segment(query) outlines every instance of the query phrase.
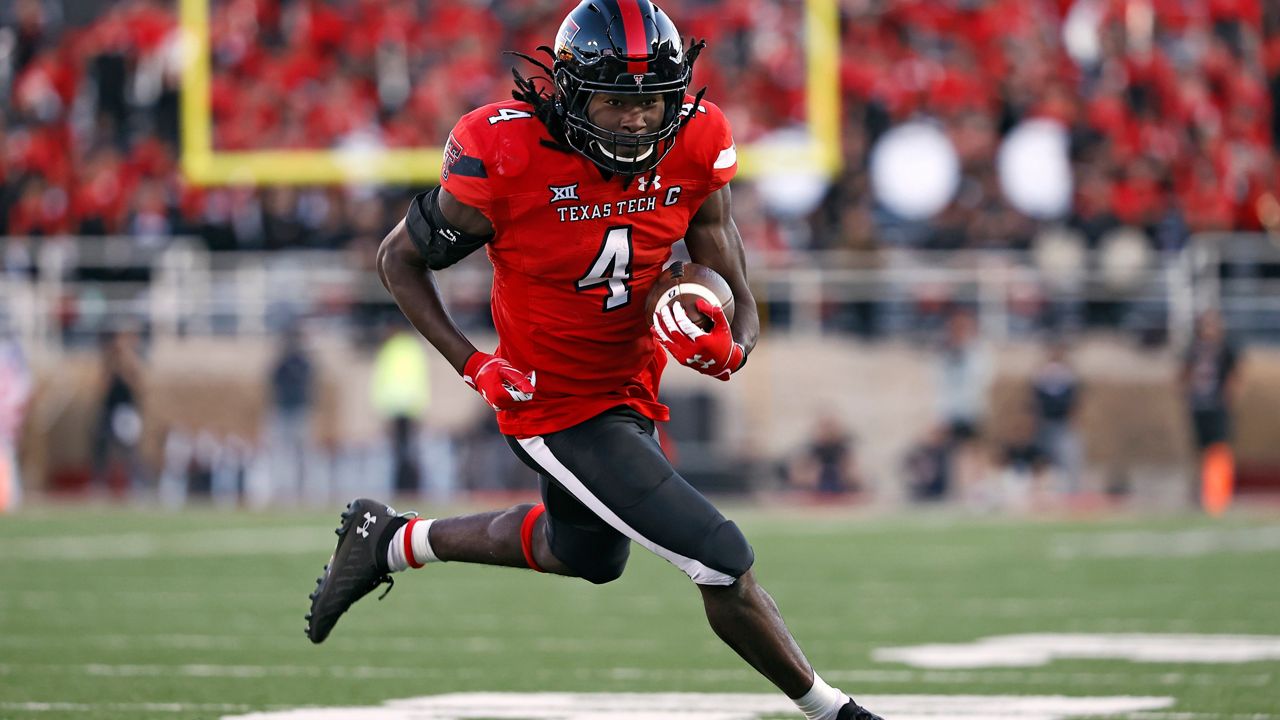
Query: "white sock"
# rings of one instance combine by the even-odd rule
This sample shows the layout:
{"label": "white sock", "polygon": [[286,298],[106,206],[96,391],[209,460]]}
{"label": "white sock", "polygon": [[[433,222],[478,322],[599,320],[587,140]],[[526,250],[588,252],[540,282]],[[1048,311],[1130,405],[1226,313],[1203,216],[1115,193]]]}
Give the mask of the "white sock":
{"label": "white sock", "polygon": [[797,706],[808,720],[834,720],[840,710],[851,698],[838,689],[829,686],[815,671],[813,686],[804,696],[793,700]]}
{"label": "white sock", "polygon": [[387,559],[388,567],[391,572],[398,572],[408,569],[412,566],[411,559],[405,552],[405,534],[407,529],[412,528],[412,533],[410,537],[410,550],[414,561],[421,564],[440,561],[432,549],[428,537],[429,529],[436,519],[424,519],[417,522],[411,522],[397,530],[390,543],[387,550]]}

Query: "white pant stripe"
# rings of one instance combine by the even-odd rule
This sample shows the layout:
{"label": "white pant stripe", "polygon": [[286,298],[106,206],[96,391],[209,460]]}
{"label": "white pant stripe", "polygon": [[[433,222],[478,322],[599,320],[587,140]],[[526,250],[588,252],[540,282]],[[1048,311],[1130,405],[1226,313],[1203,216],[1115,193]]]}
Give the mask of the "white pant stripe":
{"label": "white pant stripe", "polygon": [[517,440],[526,453],[578,500],[612,527],[642,546],[680,568],[698,585],[731,586],[737,580],[732,576],[711,568],[698,561],[662,547],[642,535],[626,523],[589,491],[581,481],[554,456],[541,437],[536,436]]}

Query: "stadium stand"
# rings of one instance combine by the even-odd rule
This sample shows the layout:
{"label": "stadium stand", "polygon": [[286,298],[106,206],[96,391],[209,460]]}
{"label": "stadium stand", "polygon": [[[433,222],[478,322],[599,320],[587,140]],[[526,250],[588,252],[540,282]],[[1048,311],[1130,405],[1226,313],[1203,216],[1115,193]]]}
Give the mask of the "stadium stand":
{"label": "stadium stand", "polygon": [[[777,369],[786,367],[797,347],[819,333],[928,338],[957,299],[980,307],[983,331],[1001,340],[1085,327],[1160,328],[1155,344],[1180,339],[1163,334],[1204,298],[1182,284],[1214,287],[1230,320],[1251,320],[1280,338],[1280,311],[1264,304],[1280,277],[1280,252],[1265,234],[1280,231],[1280,5],[1251,0],[839,0],[842,169],[814,206],[795,217],[768,200],[781,183],[775,177],[735,183],[735,215],[757,268],[789,270],[783,282],[758,273],[771,334],[791,330],[799,339],[778,350]],[[175,0],[14,0],[0,3],[0,267],[5,283],[63,267],[50,246],[70,247],[67,279],[150,283],[150,296],[121,294],[123,314],[153,320],[156,403],[149,415],[177,425],[208,396],[225,400],[211,433],[229,425],[253,435],[261,416],[261,388],[244,378],[215,372],[258,352],[184,343],[188,337],[241,333],[257,350],[280,316],[347,317],[343,332],[372,325],[368,297],[388,303],[372,272],[373,250],[416,188],[385,186],[196,187],[179,170],[182,43]],[[398,149],[440,145],[458,115],[478,104],[508,96],[514,59],[501,50],[534,51],[571,2],[429,0],[209,0],[213,144],[219,151],[347,147],[375,143]],[[668,0],[685,33],[710,41],[694,80],[730,115],[740,144],[796,131],[806,123],[803,0]],[[1148,351],[1127,346],[1083,367],[1094,390],[1084,402],[1084,416],[1100,419],[1086,439],[1094,465],[1177,465],[1189,451],[1176,422],[1170,355],[1153,371]],[[897,216],[877,197],[871,172],[872,150],[890,129],[923,118],[940,130],[958,158],[957,190],[935,215],[915,220]],[[1023,213],[1002,193],[996,153],[1011,131],[1030,119],[1051,119],[1067,129],[1072,187],[1067,214],[1047,221]],[[876,468],[894,468],[905,440],[928,424],[931,412],[916,369],[867,389],[847,408]],[[83,294],[3,294],[11,315],[52,305],[50,316],[19,328],[72,340],[94,338],[115,297],[96,286]],[[1278,360],[1260,352],[1246,365],[1248,392],[1240,409],[1241,456],[1280,478],[1270,418]],[[821,347],[832,367],[856,378],[919,361],[919,347],[855,345]],[[485,274],[462,267],[441,282],[461,323],[471,330],[487,324]],[[370,429],[345,427],[358,403],[337,394],[333,368],[326,368],[320,436],[366,436]],[[792,378],[779,370],[777,398],[752,399],[755,417],[785,414],[801,429],[821,399],[798,401]],[[1019,406],[1028,370],[1021,354],[1006,352],[993,406]],[[70,355],[42,376],[92,392],[93,372]],[[86,428],[67,425],[44,435],[74,456]],[[182,384],[173,368],[207,370],[208,385]],[[901,408],[901,418],[861,417],[862,406]],[[265,251],[243,265],[217,264],[235,251]],[[149,452],[161,456],[161,426],[148,426]],[[296,250],[346,252],[309,261]],[[208,279],[223,269],[236,281],[224,287]],[[770,455],[802,439],[781,435]],[[997,423],[989,431],[996,440],[1015,432]],[[1140,438],[1113,432],[1115,417]],[[738,428],[740,448],[759,442]],[[1208,255],[1186,252],[1199,237]],[[724,407],[748,401],[725,394]]]}
{"label": "stadium stand", "polygon": [[[846,169],[812,217],[812,232],[782,232],[767,215],[743,232],[754,246],[792,250],[874,247],[898,236],[927,247],[1027,247],[1039,226],[1009,206],[995,187],[993,149],[1003,134],[1025,118],[1051,117],[1069,126],[1076,188],[1069,221],[1094,246],[1107,231],[1124,224],[1145,228],[1158,247],[1178,247],[1197,230],[1266,230],[1278,226],[1275,88],[1280,80],[1280,12],[1256,0],[1154,0],[927,2],[852,0],[841,3],[841,71]],[[297,194],[190,187],[176,170],[179,44],[175,8],[165,0],[80,3],[70,0],[19,0],[0,12],[1,147],[0,234],[24,236],[195,233],[218,249],[344,246],[355,234],[365,193],[308,187]],[[212,4],[214,145],[220,149],[311,148],[375,141],[392,147],[437,146],[461,111],[507,93],[511,59],[501,49],[533,50],[565,8],[531,1],[485,5],[465,2],[221,0]],[[729,113],[742,143],[803,122],[802,2],[673,1],[690,35],[709,38],[711,48],[697,78]],[[890,125],[924,114],[940,123],[961,157],[961,190],[943,212],[906,236],[884,233],[887,219],[868,190],[867,150]],[[388,227],[401,203],[383,202],[373,227]],[[403,197],[400,189],[385,189],[387,199]]]}

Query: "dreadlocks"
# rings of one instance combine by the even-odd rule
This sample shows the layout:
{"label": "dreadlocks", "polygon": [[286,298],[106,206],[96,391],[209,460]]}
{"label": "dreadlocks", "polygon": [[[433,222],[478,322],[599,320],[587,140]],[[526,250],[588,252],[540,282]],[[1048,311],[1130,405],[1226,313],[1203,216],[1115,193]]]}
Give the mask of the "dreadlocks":
{"label": "dreadlocks", "polygon": [[[535,81],[541,79],[554,86],[554,69],[531,55],[516,51],[507,51],[507,53],[522,58],[535,66],[546,74],[524,77],[516,68],[512,68],[515,86],[512,92],[513,99],[532,105],[535,117],[543,123],[551,137],[551,141],[543,140],[542,144],[558,151],[571,153],[576,152],[569,145],[565,136],[566,130],[561,107],[554,95],[538,87]],[[538,46],[537,50],[545,53],[554,60],[554,54],[549,46]]]}
{"label": "dreadlocks", "polygon": [[[532,55],[517,51],[506,51],[506,53],[526,60],[543,73],[526,78],[515,67],[511,68],[515,86],[511,94],[515,100],[527,103],[533,108],[533,113],[546,127],[551,139],[540,141],[544,146],[563,152],[572,153],[577,151],[567,142],[563,106],[554,92],[549,92],[539,87],[536,81],[543,80],[554,88],[555,69]],[[691,40],[686,50],[687,62],[690,69],[706,46],[706,40]],[[688,110],[680,122],[681,129],[695,116],[706,91],[704,86],[696,94]],[[535,51],[546,53],[554,66],[555,54],[549,46],[541,45]],[[650,182],[657,176],[657,168],[648,171]],[[623,187],[630,184],[632,176],[626,176]]]}

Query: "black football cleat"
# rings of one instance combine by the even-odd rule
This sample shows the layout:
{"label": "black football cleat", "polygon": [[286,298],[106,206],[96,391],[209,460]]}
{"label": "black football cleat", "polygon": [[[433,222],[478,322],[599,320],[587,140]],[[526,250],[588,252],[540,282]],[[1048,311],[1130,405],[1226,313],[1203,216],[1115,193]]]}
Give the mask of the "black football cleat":
{"label": "black football cleat", "polygon": [[394,583],[387,566],[386,556],[388,547],[397,530],[408,522],[416,513],[399,514],[391,507],[373,500],[361,498],[350,503],[341,515],[341,524],[335,531],[339,537],[336,547],[314,592],[310,594],[310,612],[306,616],[306,634],[312,642],[318,644],[326,639],[342,614],[354,603],[384,583],[389,584],[383,598]]}
{"label": "black football cleat", "polygon": [[839,710],[835,720],[884,720],[881,716],[877,715],[862,707],[855,702],[851,700]]}

